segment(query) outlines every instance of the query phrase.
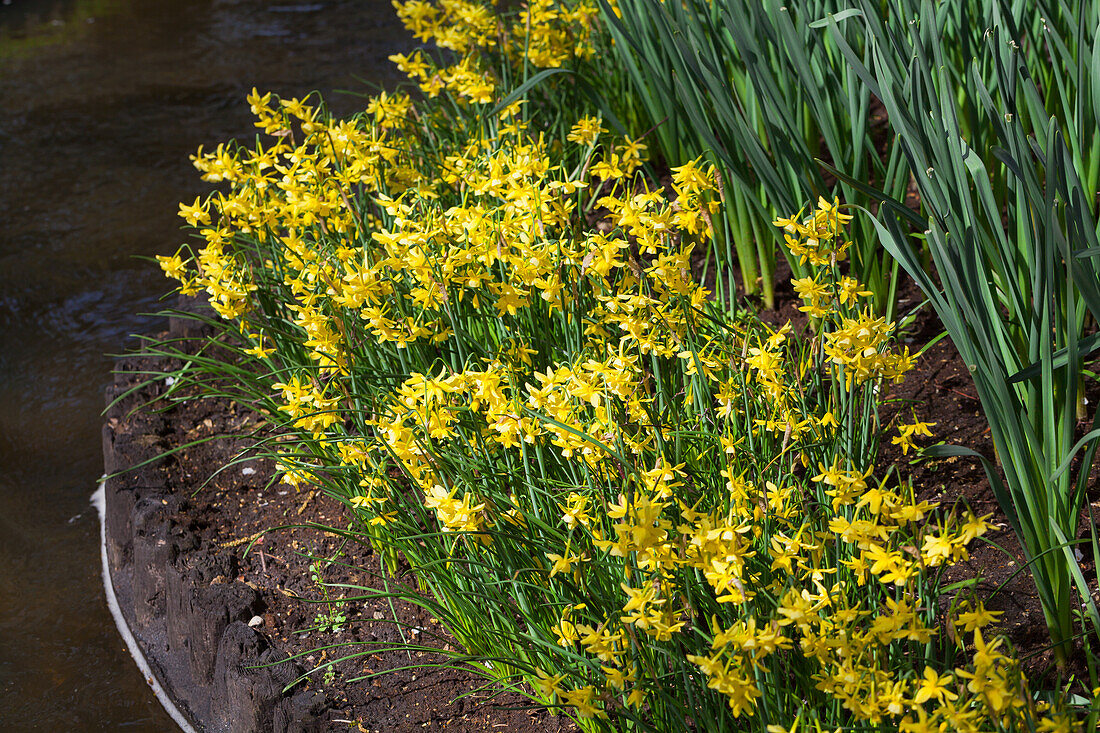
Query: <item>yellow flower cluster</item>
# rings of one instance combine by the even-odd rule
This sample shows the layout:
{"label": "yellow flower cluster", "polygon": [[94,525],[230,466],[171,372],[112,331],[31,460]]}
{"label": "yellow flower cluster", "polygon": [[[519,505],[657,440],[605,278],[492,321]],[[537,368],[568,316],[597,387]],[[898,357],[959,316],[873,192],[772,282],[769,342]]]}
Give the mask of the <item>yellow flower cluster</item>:
{"label": "yellow flower cluster", "polygon": [[848,385],[865,383],[870,380],[885,379],[899,383],[905,373],[912,368],[913,363],[907,348],[900,354],[883,352],[888,347],[894,326],[882,318],[876,317],[868,308],[855,317],[843,317],[839,328],[826,334],[823,348],[830,361],[843,370]]}
{"label": "yellow flower cluster", "polygon": [[[358,120],[333,121],[305,101],[276,99],[253,91],[248,99],[269,145],[223,146],[193,158],[205,181],[229,183],[228,190],[179,209],[202,243],[193,256],[162,257],[162,268],[188,292],[206,291],[219,315],[236,323],[247,353],[270,369],[271,396],[300,441],[284,457],[287,482],[317,482],[344,498],[365,526],[445,547],[444,560],[421,571],[441,573],[464,559],[520,593],[539,593],[537,606],[511,601],[496,617],[527,613],[524,633],[540,636],[536,651],[509,648],[537,672],[534,689],[596,723],[615,714],[656,715],[668,685],[692,680],[735,718],[764,717],[770,730],[827,710],[833,725],[863,722],[908,730],[990,730],[1042,712],[1026,693],[1012,662],[981,636],[992,617],[976,606],[951,621],[973,635],[973,664],[947,668],[924,656],[942,636],[929,575],[961,559],[990,525],[967,511],[944,515],[902,483],[875,480],[872,453],[853,449],[874,422],[863,409],[882,383],[900,380],[913,360],[892,350],[893,326],[859,309],[867,294],[858,282],[824,272],[796,285],[820,326],[815,339],[718,310],[692,270],[708,249],[718,193],[712,169],[696,161],[674,169],[668,186],[655,186],[637,173],[644,145],[608,139],[598,118],[581,118],[563,143],[528,129],[515,104],[486,119],[422,128],[431,115],[402,95],[378,95]],[[496,98],[495,82],[471,55],[493,39],[519,45],[529,62],[545,67],[582,52],[591,9],[533,2],[524,12],[522,45],[486,5],[411,1],[398,6],[413,32],[466,56],[466,69],[439,70],[415,54],[397,60],[425,90],[482,104]],[[822,269],[844,257],[844,213],[823,200],[809,220],[782,219],[792,251]]]}
{"label": "yellow flower cluster", "polygon": [[393,4],[400,19],[416,38],[455,52],[460,57],[455,63],[441,67],[420,51],[390,56],[401,71],[409,76],[430,99],[445,92],[460,100],[481,104],[490,104],[499,81],[484,57],[489,54],[500,54],[508,65],[518,70],[525,63],[541,69],[558,68],[568,63],[591,58],[595,52],[595,26],[598,15],[596,4],[589,1],[562,3],[555,0],[533,0],[511,18],[498,14],[492,5],[464,0],[442,0],[435,2],[420,0],[396,0]]}
{"label": "yellow flower cluster", "polygon": [[914,439],[918,436],[932,437],[931,427],[936,426],[935,422],[927,422],[918,420],[911,424],[903,424],[897,426],[898,436],[891,438],[891,443],[900,447],[902,451],[903,455],[907,455],[909,449],[915,447]]}
{"label": "yellow flower cluster", "polygon": [[817,267],[831,266],[846,258],[846,252],[852,243],[845,237],[845,227],[853,217],[842,212],[838,201],[829,202],[819,197],[817,208],[810,217],[803,219],[803,211],[791,217],[776,219],[775,225],[784,229],[784,239],[789,250],[797,256],[802,264],[808,262]]}
{"label": "yellow flower cluster", "polygon": [[836,263],[845,258],[845,252],[851,243],[847,239],[843,228],[852,217],[841,212],[839,203],[819,199],[816,210],[803,221],[801,212],[793,217],[776,219],[775,226],[783,228],[786,245],[804,263],[808,260],[814,269],[812,276],[792,280],[795,291],[805,303],[799,309],[815,319],[833,319],[837,323],[824,334],[823,350],[830,362],[842,372],[848,389],[872,380],[884,379],[897,383],[914,364],[907,348],[900,353],[889,352],[894,325],[874,315],[871,306],[860,306],[859,301],[871,297],[871,292],[855,279],[838,273]]}

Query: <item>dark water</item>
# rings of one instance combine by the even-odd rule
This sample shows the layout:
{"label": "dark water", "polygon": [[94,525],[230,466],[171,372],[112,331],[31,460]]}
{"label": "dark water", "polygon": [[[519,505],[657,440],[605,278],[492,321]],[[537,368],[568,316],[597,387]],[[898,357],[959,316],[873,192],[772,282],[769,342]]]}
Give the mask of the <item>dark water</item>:
{"label": "dark water", "polygon": [[79,0],[60,1],[0,0],[0,730],[159,731],[173,728],[129,658],[107,611],[99,578],[98,524],[88,500],[102,471],[99,411],[112,362],[103,354],[123,350],[130,334],[155,330],[156,321],[139,313],[155,310],[167,283],[156,268],[134,256],[171,253],[183,240],[176,205],[206,190],[186,158],[197,146],[254,134],[244,96],[252,86],[290,96],[320,90],[340,114],[355,110],[356,100],[333,90],[370,91],[359,79],[392,84],[387,56],[408,46],[387,0],[325,0],[321,2],[264,2],[257,0]]}

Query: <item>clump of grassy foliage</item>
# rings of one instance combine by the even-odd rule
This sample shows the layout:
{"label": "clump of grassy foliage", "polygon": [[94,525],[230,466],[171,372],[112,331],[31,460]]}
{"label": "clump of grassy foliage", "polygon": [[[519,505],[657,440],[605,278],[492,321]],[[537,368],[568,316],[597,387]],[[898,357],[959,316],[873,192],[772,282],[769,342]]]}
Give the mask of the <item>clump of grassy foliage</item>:
{"label": "clump of grassy foliage", "polygon": [[[846,44],[858,55],[865,52],[865,35],[857,24],[844,24],[841,43],[819,27],[830,14],[848,15],[847,1],[807,0],[793,4],[770,0],[686,0],[623,0],[604,11],[617,41],[615,52],[630,74],[644,111],[654,121],[661,150],[673,163],[707,154],[722,173],[726,202],[721,252],[730,268],[737,261],[746,293],[760,293],[767,308],[774,307],[776,251],[786,254],[796,276],[804,276],[798,257],[792,258],[769,221],[798,209],[807,201],[838,196],[853,204],[870,203],[865,189],[869,185],[903,199],[910,179],[901,148],[887,143],[885,153],[874,124],[871,90],[847,63],[841,48]],[[870,221],[857,221],[850,271],[870,288],[880,313],[893,318],[898,271],[895,262],[884,254]],[[854,180],[838,180],[822,166],[823,158]]]}
{"label": "clump of grassy foliage", "polygon": [[[225,188],[180,210],[198,238],[160,264],[185,293],[204,292],[222,321],[222,339],[241,361],[190,357],[191,368],[231,375],[242,400],[264,411],[283,437],[272,450],[286,483],[318,487],[347,505],[350,535],[409,561],[426,596],[400,593],[430,609],[465,647],[462,663],[571,715],[587,730],[819,730],[823,728],[930,730],[1069,730],[1075,713],[1062,698],[1038,700],[1002,640],[987,638],[996,615],[942,576],[988,528],[988,517],[919,500],[897,469],[877,474],[880,405],[916,358],[895,344],[895,324],[875,314],[872,292],[844,269],[852,215],[833,200],[773,222],[801,270],[795,284],[812,328],[772,327],[713,298],[694,276],[694,255],[711,247],[722,197],[719,173],[697,159],[672,168],[665,186],[645,174],[641,143],[608,134],[591,93],[601,35],[594,12],[582,5],[538,3],[509,16],[475,3],[412,1],[397,8],[412,30],[453,53],[447,64],[420,52],[397,58],[426,99],[382,93],[353,120],[330,120],[316,104],[254,93],[248,98],[265,137],[252,146],[224,145],[194,158],[205,179]],[[919,421],[896,427],[907,446],[931,427]],[[551,79],[564,86],[561,97],[544,92]]]}

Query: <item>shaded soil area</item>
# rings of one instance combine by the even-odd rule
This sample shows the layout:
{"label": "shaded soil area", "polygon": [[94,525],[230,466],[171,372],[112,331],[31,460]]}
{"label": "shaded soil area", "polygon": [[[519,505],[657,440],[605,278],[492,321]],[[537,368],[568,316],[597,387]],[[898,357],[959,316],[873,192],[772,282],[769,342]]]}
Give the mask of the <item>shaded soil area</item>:
{"label": "shaded soil area", "polygon": [[[574,731],[571,719],[535,707],[520,692],[503,690],[466,669],[452,665],[446,652],[456,652],[455,642],[425,609],[400,599],[362,599],[362,590],[412,591],[415,581],[402,566],[396,574],[386,574],[369,546],[346,540],[324,527],[345,528],[341,504],[318,491],[299,490],[274,482],[274,462],[255,457],[249,449],[267,436],[260,417],[225,399],[200,398],[195,389],[173,389],[168,409],[151,418],[149,408],[131,412],[170,391],[172,379],[159,378],[125,398],[121,418],[112,418],[109,430],[172,453],[154,465],[174,499],[170,503],[170,520],[189,539],[181,544],[188,551],[175,564],[202,563],[192,580],[213,584],[236,582],[254,590],[259,600],[250,605],[248,625],[261,634],[282,659],[292,655],[305,675],[295,687],[312,695],[320,723],[301,730],[406,731]],[[169,360],[135,357],[119,362],[118,385],[137,385],[151,372],[166,373],[182,366]]]}

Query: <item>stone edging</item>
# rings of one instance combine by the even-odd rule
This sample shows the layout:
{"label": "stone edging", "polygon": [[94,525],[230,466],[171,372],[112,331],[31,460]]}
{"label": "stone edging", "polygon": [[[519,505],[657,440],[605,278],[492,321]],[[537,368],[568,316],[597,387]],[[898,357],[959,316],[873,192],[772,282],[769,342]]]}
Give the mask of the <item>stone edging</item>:
{"label": "stone edging", "polygon": [[[168,432],[164,416],[143,414],[128,418],[126,403],[110,408],[102,431],[105,475],[124,473],[105,482],[104,526],[107,569],[125,622],[167,696],[197,730],[222,733],[308,733],[325,730],[323,695],[296,688],[284,694],[282,689],[301,674],[301,669],[282,651],[247,623],[265,610],[261,594],[237,578],[235,559],[218,555],[172,517],[188,504],[183,491],[173,491],[157,457],[167,449],[162,436]],[[128,370],[125,359],[106,395],[108,404],[144,378]],[[187,329],[186,324],[174,320],[172,331]]]}

